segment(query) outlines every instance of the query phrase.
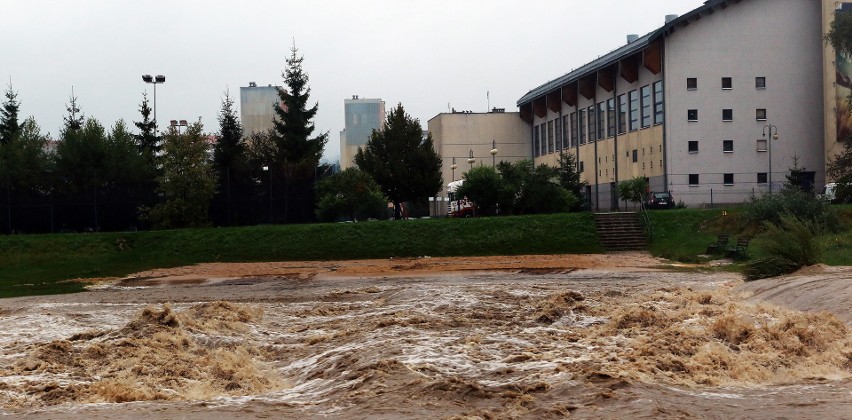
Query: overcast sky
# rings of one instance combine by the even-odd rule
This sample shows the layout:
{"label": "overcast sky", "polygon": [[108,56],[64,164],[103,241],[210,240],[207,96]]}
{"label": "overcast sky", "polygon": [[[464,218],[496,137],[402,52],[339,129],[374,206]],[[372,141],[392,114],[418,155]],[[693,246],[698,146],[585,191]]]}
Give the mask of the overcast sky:
{"label": "overcast sky", "polygon": [[354,95],[385,100],[389,109],[399,103],[426,128],[428,119],[451,108],[484,112],[489,105],[516,111],[516,101],[528,91],[624,44],[628,33],[643,35],[663,25],[665,14],[683,14],[701,5],[704,0],[465,0],[393,1],[379,0],[243,1],[149,0],[145,2],[124,0],[0,0],[0,85],[4,92],[10,80],[21,104],[21,119],[33,115],[44,131],[57,138],[72,88],[84,113],[109,127],[122,118],[129,124],[140,119],[138,108],[145,90],[153,100],[152,86],[142,82],[142,74],[165,74],[167,83],[157,86],[157,114],[161,129],[171,119],[202,120],[206,131],[218,132],[217,115],[227,89],[239,105],[239,88],[252,81],[260,85],[283,84],[281,73],[294,40],[304,60],[304,69],[310,74],[311,102],[318,102],[317,130],[330,132],[325,157],[333,161],[339,158],[339,132],[344,127],[343,100]]}

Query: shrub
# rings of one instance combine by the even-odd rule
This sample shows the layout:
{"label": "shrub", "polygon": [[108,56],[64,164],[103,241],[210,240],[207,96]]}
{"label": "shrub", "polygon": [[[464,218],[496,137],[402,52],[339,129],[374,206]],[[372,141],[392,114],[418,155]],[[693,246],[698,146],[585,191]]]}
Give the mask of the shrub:
{"label": "shrub", "polygon": [[818,228],[813,222],[803,221],[790,214],[781,216],[781,226],[775,225],[768,221],[764,222],[766,230],[760,237],[762,241],[762,246],[769,257],[754,261],[746,264],[744,272],[748,281],[791,273],[804,266],[816,264],[822,260],[822,249],[815,235]]}
{"label": "shrub", "polygon": [[764,222],[768,222],[775,226],[782,226],[782,215],[790,215],[800,220],[811,224],[814,233],[838,230],[839,224],[836,212],[825,203],[817,198],[812,194],[805,192],[798,188],[788,186],[778,193],[752,197],[749,203],[744,206],[741,216],[744,227],[765,226]]}

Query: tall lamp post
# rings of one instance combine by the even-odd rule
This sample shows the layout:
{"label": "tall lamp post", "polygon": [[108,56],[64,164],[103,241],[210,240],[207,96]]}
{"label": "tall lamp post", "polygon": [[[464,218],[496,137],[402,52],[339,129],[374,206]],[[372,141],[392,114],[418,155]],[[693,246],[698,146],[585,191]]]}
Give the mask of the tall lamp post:
{"label": "tall lamp post", "polygon": [[187,127],[188,125],[187,120],[171,120],[170,123],[170,127],[176,128],[178,132],[179,135],[180,133],[180,127]]}
{"label": "tall lamp post", "polygon": [[772,140],[778,140],[779,138],[777,126],[770,124],[763,126],[763,137],[767,138],[767,147],[769,164],[768,181],[768,185],[769,193],[772,194],[772,173],[771,144]]}
{"label": "tall lamp post", "polygon": [[165,75],[157,75],[154,77],[148,74],[142,76],[143,82],[154,85],[153,88],[153,104],[154,104],[153,108],[155,127],[155,133],[157,128],[156,105],[156,85],[161,84],[165,82]]}
{"label": "tall lamp post", "polygon": [[273,211],[273,204],[272,195],[273,191],[272,184],[272,173],[269,166],[264,166],[263,165],[262,170],[269,173],[269,195],[270,207],[269,211],[270,217],[270,224],[274,224]]}
{"label": "tall lamp post", "polygon": [[467,160],[467,161],[470,165],[471,170],[472,168],[473,163],[477,160],[474,157],[472,149],[470,149],[469,153],[469,157]]}
{"label": "tall lamp post", "polygon": [[490,153],[492,157],[492,168],[496,167],[495,166],[496,158],[498,151],[496,147],[496,140],[492,140],[492,148],[490,151]]}
{"label": "tall lamp post", "polygon": [[454,156],[452,159],[451,169],[452,171],[452,181],[455,181],[455,170],[456,170],[458,166],[456,163],[456,159]]}

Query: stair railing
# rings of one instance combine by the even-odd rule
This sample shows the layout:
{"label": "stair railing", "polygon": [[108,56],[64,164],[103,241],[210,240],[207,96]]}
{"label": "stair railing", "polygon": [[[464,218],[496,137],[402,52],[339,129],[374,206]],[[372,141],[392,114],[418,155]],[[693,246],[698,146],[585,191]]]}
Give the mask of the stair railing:
{"label": "stair railing", "polygon": [[644,196],[641,194],[639,196],[643,198],[640,202],[640,215],[644,224],[648,238],[648,242],[651,243],[653,240],[653,230],[648,211],[647,206],[646,208],[647,195]]}

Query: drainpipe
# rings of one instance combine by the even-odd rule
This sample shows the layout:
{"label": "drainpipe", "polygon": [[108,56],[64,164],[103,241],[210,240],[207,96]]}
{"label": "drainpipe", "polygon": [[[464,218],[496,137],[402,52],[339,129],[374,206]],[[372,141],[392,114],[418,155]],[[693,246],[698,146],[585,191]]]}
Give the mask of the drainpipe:
{"label": "drainpipe", "polygon": [[[619,115],[618,110],[618,90],[617,86],[618,82],[618,65],[614,66],[613,83],[613,94],[612,98],[614,106],[613,111],[615,112],[614,125],[614,135],[613,139],[614,145],[614,162],[615,182],[615,186],[617,190],[620,179],[619,178],[619,159],[620,155],[618,147],[618,119]],[[609,118],[607,118],[607,129],[609,129]],[[607,106],[607,111],[610,111]]]}
{"label": "drainpipe", "polygon": [[666,67],[667,68],[665,59],[666,57],[665,38],[663,36],[662,40],[663,44],[661,50],[662,71],[663,101],[663,121],[662,125],[663,135],[662,141],[663,153],[663,182],[665,190],[670,191],[669,184],[669,168],[667,156],[668,154],[668,148],[667,125],[669,110],[669,104],[667,98],[669,89],[667,87]]}

